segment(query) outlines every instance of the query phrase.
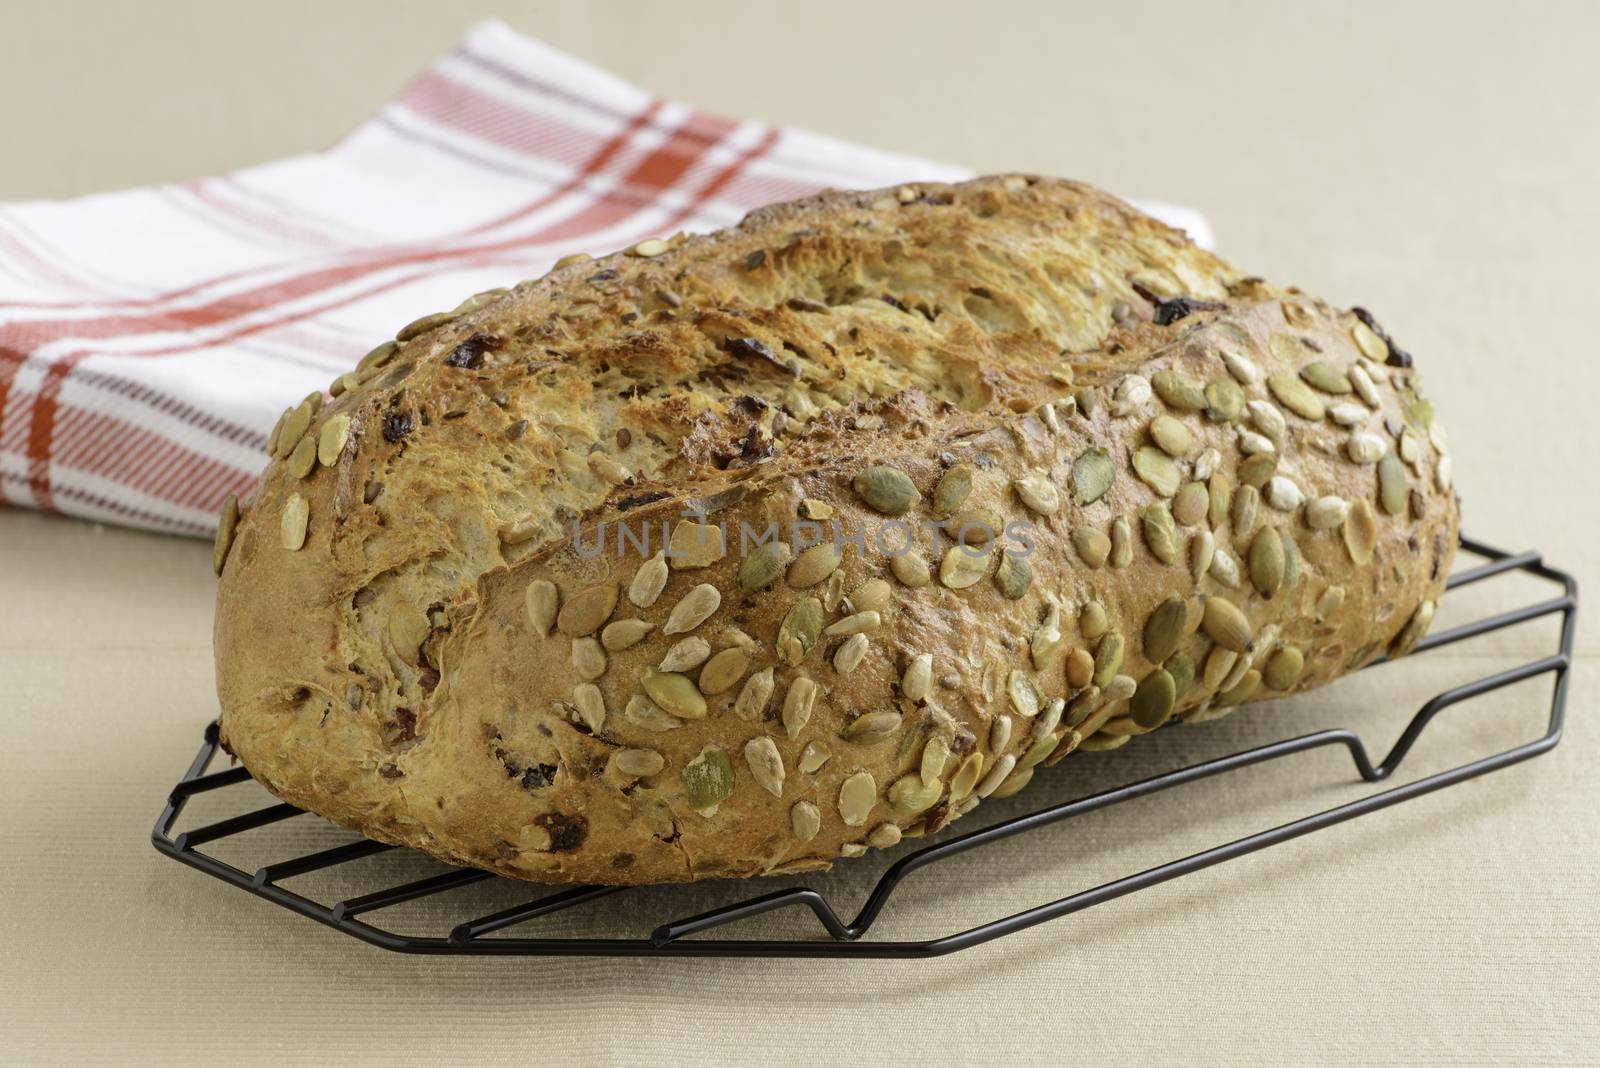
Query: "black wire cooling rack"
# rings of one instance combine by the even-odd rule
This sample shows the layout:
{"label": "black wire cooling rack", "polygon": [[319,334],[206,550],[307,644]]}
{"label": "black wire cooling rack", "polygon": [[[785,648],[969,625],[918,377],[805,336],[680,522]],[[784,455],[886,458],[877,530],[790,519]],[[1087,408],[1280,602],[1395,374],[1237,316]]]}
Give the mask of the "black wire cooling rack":
{"label": "black wire cooling rack", "polygon": [[[853,920],[844,922],[822,894],[807,884],[755,894],[710,911],[660,922],[646,938],[490,936],[508,930],[608,896],[629,895],[609,909],[647,924],[658,909],[671,916],[675,895],[660,888],[585,886],[550,892],[476,869],[460,868],[359,893],[356,862],[398,848],[364,839],[294,855],[249,870],[201,850],[307,814],[286,802],[273,804],[175,834],[172,830],[190,799],[250,781],[244,767],[207,772],[219,752],[216,723],[207,726],[201,750],[169,796],[151,837],[159,852],[243,890],[378,947],[412,954],[914,958],[947,954],[992,940],[1529,759],[1555,747],[1561,738],[1577,609],[1577,586],[1572,576],[1544,564],[1537,553],[1510,554],[1463,538],[1462,549],[1487,561],[1451,575],[1450,591],[1519,571],[1561,587],[1560,595],[1430,634],[1412,655],[1547,616],[1561,616],[1558,652],[1442,691],[1421,706],[1382,761],[1374,764],[1359,736],[1345,728],[1321,730],[1206,761],[1007,820],[915,849],[882,873]],[[864,939],[908,875],[942,860],[1173,787],[1326,746],[1346,748],[1362,780],[1373,783],[1388,780],[1437,713],[1453,705],[1542,675],[1553,675],[1549,720],[1542,736],[1512,748],[958,932],[918,941],[869,941]],[[810,908],[828,936],[761,940],[694,937],[731,923],[790,906]],[[399,933],[373,923],[374,914],[428,898],[449,919],[430,921],[442,934]],[[479,916],[477,897],[452,907],[446,894],[489,880],[499,883],[521,903]],[[339,898],[330,905],[284,886],[286,881],[314,873],[333,877]],[[762,879],[729,886],[762,886]]]}

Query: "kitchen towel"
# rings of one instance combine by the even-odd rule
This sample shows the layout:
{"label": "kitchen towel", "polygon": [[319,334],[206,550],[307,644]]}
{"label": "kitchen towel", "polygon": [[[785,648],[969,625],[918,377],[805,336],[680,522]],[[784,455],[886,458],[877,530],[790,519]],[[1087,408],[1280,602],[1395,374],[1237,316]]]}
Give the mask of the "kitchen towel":
{"label": "kitchen towel", "polygon": [[[227,494],[245,495],[264,465],[266,436],[285,407],[326,386],[402,324],[478,292],[540,275],[563,255],[620,249],[648,237],[729,226],[754,207],[827,189],[967,178],[968,170],[868,148],[805,131],[719,117],[662,98],[492,21],[478,26],[354,132],[329,149],[215,177],[73,199],[0,205],[0,499],[15,504],[181,534],[209,536]],[[1145,203],[1140,206],[1209,245],[1206,220],[1188,209]]]}

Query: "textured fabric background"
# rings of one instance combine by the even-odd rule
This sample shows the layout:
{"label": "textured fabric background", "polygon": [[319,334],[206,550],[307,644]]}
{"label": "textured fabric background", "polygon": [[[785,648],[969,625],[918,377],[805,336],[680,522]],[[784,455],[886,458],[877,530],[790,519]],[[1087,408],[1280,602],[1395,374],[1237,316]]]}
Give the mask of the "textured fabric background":
{"label": "textured fabric background", "polygon": [[[1600,761],[1596,606],[1580,630],[1567,738],[1556,752],[1515,768],[947,959],[907,963],[422,959],[372,951],[157,857],[148,829],[212,710],[209,553],[203,545],[15,510],[0,516],[0,1059],[9,1063],[938,1064],[1594,1063],[1600,1039],[1593,978],[1600,970]],[[1600,23],[1588,5],[1111,5],[624,4],[278,3],[267,6],[69,4],[34,7],[0,69],[7,136],[0,199],[38,198],[211,174],[324,146],[372,111],[473,20],[493,15],[664,95],[719,114],[755,115],[978,170],[1029,168],[1089,178],[1127,196],[1161,196],[1205,208],[1227,253],[1251,269],[1375,311],[1417,357],[1449,426],[1469,530],[1508,547],[1537,546],[1600,591],[1594,424],[1600,372],[1587,331],[1600,229],[1600,136],[1583,109],[1598,87],[1590,54]],[[882,932],[885,938],[940,934],[1365,793],[1342,756],[1329,752],[1186,788],[918,876]],[[1536,625],[1390,667],[1310,695],[1061,765],[999,810],[1010,812],[1303,730],[1347,723],[1382,750],[1419,702],[1443,686],[1546,651],[1549,629]],[[1451,710],[1427,732],[1402,779],[1537,735],[1546,691],[1541,683]],[[843,909],[857,903],[877,864],[816,881]],[[682,914],[715,897],[716,890],[660,892]],[[1538,593],[1495,587],[1474,604]]]}

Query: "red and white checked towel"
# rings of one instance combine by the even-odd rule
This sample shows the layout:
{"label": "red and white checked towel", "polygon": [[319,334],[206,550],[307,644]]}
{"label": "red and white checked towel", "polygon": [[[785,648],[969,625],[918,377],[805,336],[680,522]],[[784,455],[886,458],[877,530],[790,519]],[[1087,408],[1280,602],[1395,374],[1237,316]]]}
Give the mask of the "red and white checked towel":
{"label": "red and white checked towel", "polygon": [[[970,172],[796,130],[722,118],[659,98],[495,22],[478,26],[368,121],[330,149],[213,178],[67,200],[0,205],[0,500],[176,534],[209,535],[224,496],[246,491],[265,464],[265,436],[283,409],[348,370],[369,348],[418,315],[453,306],[470,293],[540,275],[564,254],[616,250],[651,236],[729,226],[754,207],[829,187],[856,188],[965,177]],[[1208,244],[1204,219],[1183,209],[1144,206]]]}

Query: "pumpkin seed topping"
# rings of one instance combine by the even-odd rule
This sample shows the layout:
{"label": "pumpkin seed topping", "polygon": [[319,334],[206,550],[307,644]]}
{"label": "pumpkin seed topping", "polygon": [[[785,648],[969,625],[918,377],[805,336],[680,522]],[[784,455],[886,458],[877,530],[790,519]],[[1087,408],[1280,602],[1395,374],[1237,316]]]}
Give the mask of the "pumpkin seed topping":
{"label": "pumpkin seed topping", "polygon": [[1221,350],[1220,355],[1225,367],[1231,376],[1242,385],[1251,386],[1259,383],[1261,379],[1261,372],[1255,363],[1246,357],[1228,350]]}
{"label": "pumpkin seed topping", "polygon": [[1143,633],[1143,648],[1146,659],[1154,663],[1160,663],[1172,656],[1183,636],[1187,614],[1187,607],[1183,598],[1174,596],[1160,603],[1147,618]]}
{"label": "pumpkin seed topping", "polygon": [[1348,370],[1350,381],[1356,392],[1363,402],[1373,409],[1381,408],[1381,398],[1376,386],[1366,369],[1359,364],[1354,364]]}
{"label": "pumpkin seed topping", "polygon": [[991,553],[980,553],[960,545],[953,545],[946,552],[940,565],[940,580],[949,589],[965,589],[977,583],[987,572]]}
{"label": "pumpkin seed topping", "polygon": [[302,438],[292,451],[284,467],[288,474],[297,479],[305,479],[314,469],[317,462],[317,439],[308,434]]}
{"label": "pumpkin seed topping", "polygon": [[[614,652],[623,651],[637,644],[653,629],[653,624],[637,619],[625,619],[608,623],[601,632],[600,642],[606,650]],[[531,600],[532,588],[530,584],[529,592]],[[553,618],[553,600],[551,614]]]}
{"label": "pumpkin seed topping", "polygon": [[1352,433],[1347,441],[1346,452],[1351,461],[1360,465],[1376,464],[1387,452],[1387,446],[1384,439],[1374,434],[1358,431]]}
{"label": "pumpkin seed topping", "polygon": [[1007,754],[998,758],[987,774],[982,779],[974,790],[974,797],[985,798],[994,793],[1015,767],[1017,762],[1015,756]]}
{"label": "pumpkin seed topping", "polygon": [[1352,338],[1363,355],[1376,362],[1381,363],[1387,359],[1389,352],[1387,344],[1363,322],[1358,320],[1349,328]]}
{"label": "pumpkin seed topping", "polygon": [[1119,672],[1124,660],[1125,644],[1123,636],[1120,631],[1112,630],[1105,634],[1096,650],[1095,657],[1095,670],[1092,681],[1094,685],[1104,689],[1108,687]]}
{"label": "pumpkin seed topping", "polygon": [[1211,530],[1202,528],[1196,532],[1190,541],[1190,565],[1191,575],[1197,583],[1209,570],[1214,560],[1216,548],[1215,536]]}
{"label": "pumpkin seed topping", "polygon": [[281,517],[280,526],[281,543],[286,550],[297,551],[302,548],[306,540],[309,515],[309,503],[300,493],[292,493],[284,505]]}
{"label": "pumpkin seed topping", "polygon": [[1251,697],[1259,687],[1261,682],[1261,672],[1252,669],[1245,672],[1240,681],[1233,687],[1218,696],[1213,705],[1217,707],[1231,707],[1243,703]]}
{"label": "pumpkin seed topping", "polygon": [[1297,648],[1286,646],[1275,651],[1268,660],[1262,673],[1262,679],[1269,688],[1280,691],[1290,689],[1298,679],[1303,669],[1303,655]]}
{"label": "pumpkin seed topping", "polygon": [[214,540],[213,551],[213,561],[214,573],[220,577],[233,541],[240,515],[237,497],[230,493],[225,499],[220,515],[219,526]]}
{"label": "pumpkin seed topping", "polygon": [[975,751],[967,756],[950,780],[950,802],[958,802],[966,798],[976,786],[983,769],[984,757],[982,753]]}
{"label": "pumpkin seed topping", "polygon": [[1111,528],[1111,549],[1109,560],[1112,567],[1118,569],[1125,568],[1131,563],[1133,547],[1131,526],[1126,516],[1117,516],[1113,521]]}
{"label": "pumpkin seed topping", "polygon": [[457,316],[452,312],[441,312],[427,315],[412,321],[403,327],[395,336],[395,340],[402,343],[452,321]]}
{"label": "pumpkin seed topping", "polygon": [[1201,382],[1176,368],[1167,368],[1156,372],[1151,377],[1150,384],[1157,396],[1170,407],[1185,411],[1199,411],[1207,407],[1207,402]]}
{"label": "pumpkin seed topping", "polygon": [[924,782],[920,774],[908,774],[896,780],[889,789],[888,794],[891,806],[898,811],[911,814],[920,813],[931,807],[943,793],[943,781],[935,780],[931,783]]}
{"label": "pumpkin seed topping", "polygon": [[830,542],[813,545],[802,551],[788,568],[787,583],[794,588],[809,588],[825,580],[837,570],[842,559],[842,551],[839,545]]}
{"label": "pumpkin seed topping", "polygon": [[1220,378],[1212,381],[1205,386],[1206,416],[1210,422],[1231,422],[1237,420],[1242,412],[1245,404],[1245,393],[1232,379]]}
{"label": "pumpkin seed topping", "polygon": [[923,588],[931,582],[931,573],[926,559],[918,549],[909,549],[900,555],[891,557],[890,564],[891,570],[899,581],[911,588]]}
{"label": "pumpkin seed topping", "polygon": [[960,544],[972,547],[985,546],[1005,530],[1005,521],[996,511],[985,508],[963,510],[943,523],[943,531]]}
{"label": "pumpkin seed topping", "polygon": [[1300,507],[1305,501],[1304,495],[1296,483],[1285,476],[1274,476],[1266,485],[1265,499],[1270,506],[1281,511],[1291,512]]}
{"label": "pumpkin seed topping", "polygon": [[864,825],[876,803],[877,795],[877,784],[871,773],[861,769],[848,777],[841,783],[838,799],[838,807],[841,818],[847,826],[858,827]]}
{"label": "pumpkin seed topping", "polygon": [[863,583],[849,595],[849,602],[857,611],[880,611],[887,606],[892,596],[892,588],[884,579],[872,578]]}
{"label": "pumpkin seed topping", "polygon": [[1179,420],[1169,415],[1163,414],[1155,417],[1151,422],[1149,429],[1152,440],[1168,455],[1180,458],[1187,455],[1194,448],[1195,438],[1191,431]]}
{"label": "pumpkin seed topping", "polygon": [[931,687],[932,654],[922,653],[911,658],[902,676],[901,683],[902,694],[908,700],[919,703],[926,699]]}
{"label": "pumpkin seed topping", "polygon": [[1145,540],[1152,554],[1163,563],[1172,564],[1177,560],[1178,542],[1175,522],[1170,509],[1162,502],[1153,503],[1142,510],[1141,516]]}
{"label": "pumpkin seed topping", "polygon": [[1075,647],[1066,659],[1065,674],[1068,686],[1075,690],[1083,689],[1093,681],[1094,659],[1087,650]]}
{"label": "pumpkin seed topping", "polygon": [[805,597],[796,602],[786,615],[780,627],[777,639],[777,653],[791,666],[798,665],[816,644],[821,634],[823,610],[820,601],[814,597]]}
{"label": "pumpkin seed topping", "polygon": [[782,576],[790,561],[791,551],[786,543],[773,541],[761,544],[748,554],[740,564],[737,573],[737,581],[741,589],[747,592],[753,592],[770,586]]}
{"label": "pumpkin seed topping", "polygon": [[[1088,567],[1097,569],[1105,565],[1111,550],[1110,538],[1103,532],[1092,527],[1078,527],[1072,531],[1070,537],[1075,550],[1081,559]],[[958,551],[952,548],[951,552]]]}
{"label": "pumpkin seed topping", "polygon": [[1264,435],[1241,428],[1238,431],[1238,439],[1241,452],[1248,456],[1254,456],[1260,454],[1272,454],[1276,452],[1276,447],[1272,440]]}
{"label": "pumpkin seed topping", "polygon": [[1108,616],[1103,605],[1097,601],[1089,601],[1083,608],[1079,617],[1079,625],[1081,634],[1087,639],[1094,640],[1105,634],[1109,628]]}
{"label": "pumpkin seed topping", "polygon": [[875,848],[883,849],[890,848],[897,844],[903,839],[904,833],[898,825],[891,823],[881,823],[867,835],[867,844]]}
{"label": "pumpkin seed topping", "polygon": [[334,467],[348,440],[351,421],[351,416],[345,412],[330,416],[321,429],[318,440],[317,457],[324,467]]}
{"label": "pumpkin seed topping", "polygon": [[665,760],[661,753],[647,749],[621,749],[614,752],[611,758],[611,764],[619,773],[632,778],[642,778],[658,774],[665,766]]}
{"label": "pumpkin seed topping", "polygon": [[1203,669],[1202,684],[1207,690],[1216,690],[1232,671],[1239,658],[1239,654],[1215,644],[1209,652]]}
{"label": "pumpkin seed topping", "polygon": [[1039,713],[1041,705],[1041,696],[1030,678],[1020,670],[1012,670],[1007,679],[1007,693],[1012,709],[1025,718],[1031,718]]}
{"label": "pumpkin seed topping", "polygon": [[1180,701],[1193,683],[1196,671],[1196,665],[1194,659],[1186,653],[1180,652],[1173,655],[1164,665],[1165,669],[1174,681],[1176,699]]}
{"label": "pumpkin seed topping", "polygon": [[1246,485],[1240,487],[1234,496],[1230,517],[1232,532],[1235,541],[1241,541],[1254,527],[1258,512],[1259,493],[1254,486]]}
{"label": "pumpkin seed topping", "polygon": [[1391,515],[1399,515],[1405,510],[1408,487],[1404,468],[1398,457],[1392,452],[1388,452],[1379,460],[1377,470],[1380,506],[1385,513]]}
{"label": "pumpkin seed topping", "polygon": [[650,669],[640,683],[646,695],[661,709],[681,719],[705,719],[707,708],[704,697],[689,677],[680,673]]}
{"label": "pumpkin seed topping", "polygon": [[1158,669],[1141,681],[1130,699],[1129,712],[1135,723],[1148,730],[1158,727],[1170,717],[1176,702],[1177,690],[1175,681],[1170,673],[1163,669]]}
{"label": "pumpkin seed topping", "polygon": [[607,659],[599,642],[593,638],[577,638],[572,641],[571,652],[571,663],[578,677],[586,681],[592,681],[602,676],[607,668]]}
{"label": "pumpkin seed topping", "polygon": [[1071,473],[1072,495],[1074,503],[1081,507],[1099,500],[1111,487],[1114,477],[1115,469],[1108,452],[1101,448],[1091,448],[1086,450],[1075,459]]}
{"label": "pumpkin seed topping", "polygon": [[1337,496],[1327,495],[1318,498],[1307,504],[1305,512],[1306,523],[1313,529],[1322,530],[1332,530],[1342,524],[1350,513],[1350,503]]}
{"label": "pumpkin seed topping", "polygon": [[1037,476],[1027,476],[1016,480],[1014,486],[1018,495],[1027,507],[1038,514],[1047,516],[1055,514],[1060,506],[1059,495],[1055,487],[1048,479]]}
{"label": "pumpkin seed topping", "polygon": [[1316,361],[1302,367],[1300,373],[1303,379],[1317,389],[1329,394],[1342,395],[1351,393],[1353,388],[1344,370],[1326,362]]}
{"label": "pumpkin seed topping", "polygon": [[1209,504],[1208,521],[1213,528],[1220,526],[1228,517],[1233,500],[1234,484],[1230,475],[1225,471],[1217,470],[1208,478],[1208,490]]}
{"label": "pumpkin seed topping", "polygon": [[568,599],[561,608],[556,620],[557,629],[570,637],[581,637],[595,634],[612,614],[618,599],[618,592],[614,585],[606,584],[586,588]]}
{"label": "pumpkin seed topping", "polygon": [[974,472],[973,465],[961,463],[952,466],[944,472],[935,488],[932,505],[933,514],[938,518],[950,515],[960,508],[970,494]]}
{"label": "pumpkin seed topping", "polygon": [[1136,473],[1150,488],[1163,497],[1172,497],[1177,491],[1183,474],[1174,460],[1158,449],[1148,446],[1142,446],[1133,452],[1132,465]]}
{"label": "pumpkin seed topping", "polygon": [[998,752],[1005,749],[1009,743],[1011,737],[1013,724],[1010,716],[1002,714],[991,721],[989,743],[991,751]]}
{"label": "pumpkin seed topping", "polygon": [[1005,551],[1000,554],[1000,562],[996,572],[994,582],[1004,597],[1010,600],[1018,600],[1024,596],[1032,582],[1033,572],[1027,558],[1021,554]]}
{"label": "pumpkin seed topping", "polygon": [[853,483],[855,491],[869,507],[882,514],[893,516],[902,515],[911,510],[920,500],[921,496],[908,476],[900,470],[888,466],[879,465],[865,468],[855,476]]}
{"label": "pumpkin seed topping", "polygon": [[1314,421],[1321,421],[1325,414],[1325,406],[1312,389],[1297,377],[1286,373],[1271,375],[1267,381],[1269,390],[1277,400],[1291,411],[1304,418]]}
{"label": "pumpkin seed topping", "polygon": [[682,769],[681,776],[687,801],[691,808],[702,810],[713,808],[734,793],[734,776],[731,762],[725,749],[715,746],[707,746]]}
{"label": "pumpkin seed topping", "polygon": [[1249,455],[1239,466],[1238,470],[1240,483],[1259,489],[1267,485],[1276,473],[1278,466],[1278,455],[1274,452],[1263,452]]}
{"label": "pumpkin seed topping", "polygon": [[881,624],[881,614],[875,611],[862,611],[842,618],[826,628],[822,634],[831,637],[839,637],[859,634],[877,629]]}
{"label": "pumpkin seed topping", "polygon": [[544,579],[531,581],[525,592],[525,608],[530,625],[540,638],[547,638],[555,622],[559,597],[558,591],[554,584]]}
{"label": "pumpkin seed topping", "polygon": [[1252,630],[1243,612],[1229,600],[1218,596],[1208,596],[1205,601],[1205,612],[1202,625],[1207,635],[1221,647],[1239,653],[1249,652],[1253,639]]}
{"label": "pumpkin seed topping", "polygon": [[1173,516],[1180,525],[1193,526],[1202,522],[1206,516],[1209,499],[1206,486],[1199,481],[1190,481],[1180,488],[1172,507]]}
{"label": "pumpkin seed topping", "polygon": [[812,840],[819,832],[821,825],[820,811],[814,803],[802,800],[795,803],[790,811],[791,829],[796,839],[803,842]]}
{"label": "pumpkin seed topping", "polygon": [[1366,422],[1370,415],[1367,409],[1361,405],[1354,402],[1343,402],[1331,406],[1328,410],[1328,417],[1336,424],[1343,427],[1356,427]]}
{"label": "pumpkin seed topping", "polygon": [[1352,561],[1359,565],[1366,565],[1371,559],[1376,547],[1378,532],[1376,516],[1366,499],[1357,499],[1349,508],[1343,527],[1343,540]]}
{"label": "pumpkin seed topping", "polygon": [[1319,597],[1314,608],[1314,617],[1318,623],[1324,622],[1339,609],[1345,599],[1345,591],[1343,587],[1335,585],[1327,588]]}
{"label": "pumpkin seed topping", "polygon": [[699,688],[704,694],[711,695],[721,694],[736,684],[743,675],[749,664],[748,654],[743,650],[736,647],[722,650],[710,659],[702,670],[699,679]]}
{"label": "pumpkin seed topping", "polygon": [[1252,584],[1259,593],[1270,598],[1282,586],[1284,571],[1284,553],[1283,542],[1276,530],[1270,527],[1262,527],[1251,541],[1248,556],[1248,569]]}

